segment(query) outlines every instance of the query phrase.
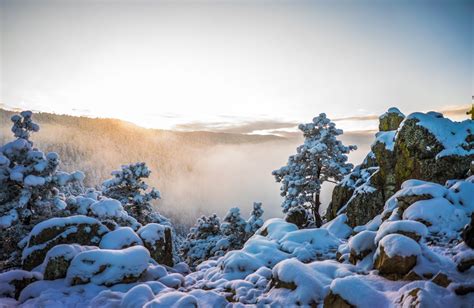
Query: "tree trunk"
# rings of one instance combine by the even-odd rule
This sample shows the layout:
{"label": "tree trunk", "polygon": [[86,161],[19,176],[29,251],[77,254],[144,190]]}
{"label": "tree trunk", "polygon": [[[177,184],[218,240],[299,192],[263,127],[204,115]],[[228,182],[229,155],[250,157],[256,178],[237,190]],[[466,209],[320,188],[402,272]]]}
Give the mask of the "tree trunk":
{"label": "tree trunk", "polygon": [[320,200],[320,196],[319,194],[315,194],[315,200],[313,208],[313,212],[314,220],[316,227],[318,228],[322,226],[322,221],[321,217],[319,213],[320,204],[321,204]]}

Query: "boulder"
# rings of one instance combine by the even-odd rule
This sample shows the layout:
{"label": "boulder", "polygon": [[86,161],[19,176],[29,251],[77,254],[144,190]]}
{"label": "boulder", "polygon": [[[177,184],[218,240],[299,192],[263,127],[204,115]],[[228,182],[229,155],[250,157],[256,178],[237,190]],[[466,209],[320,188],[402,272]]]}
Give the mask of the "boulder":
{"label": "boulder", "polygon": [[340,308],[355,308],[355,306],[349,303],[343,298],[341,296],[330,291],[328,295],[325,297],[323,306],[325,307]]}
{"label": "boulder", "polygon": [[356,264],[358,260],[359,261],[364,259],[368,255],[375,250],[375,246],[374,241],[376,234],[377,233],[373,231],[369,231],[365,230],[350,238],[348,243],[350,250],[350,255],[349,260],[352,264]]}
{"label": "boulder", "polygon": [[55,246],[51,249],[48,252],[43,263],[43,271],[45,280],[54,280],[64,278],[66,277],[67,271],[72,260],[76,255],[84,251],[93,250],[98,248],[94,246],[82,246],[75,244],[62,244]]}
{"label": "boulder", "polygon": [[446,274],[439,272],[432,280],[432,282],[436,284],[445,288],[452,282],[448,277]]}
{"label": "boulder", "polygon": [[396,280],[400,279],[405,275],[409,273],[417,263],[417,258],[421,253],[421,248],[417,242],[405,236],[398,234],[391,234],[384,237],[379,243],[375,258],[374,267],[375,269],[379,270],[379,274],[389,279]]}
{"label": "boulder", "polygon": [[0,274],[0,297],[10,297],[18,299],[21,292],[25,287],[34,282],[43,279],[42,275],[37,272],[30,272],[22,270],[12,270]]}
{"label": "boulder", "polygon": [[172,236],[171,227],[162,225],[155,223],[150,223],[140,228],[137,232],[140,237],[143,241],[144,246],[148,249],[150,253],[152,258],[159,263],[164,265],[173,266],[173,251]]}
{"label": "boulder", "polygon": [[72,260],[67,272],[66,279],[72,285],[91,283],[98,285],[112,286],[116,284],[137,282],[142,274],[145,272],[149,264],[150,254],[147,249],[141,246],[134,246],[129,248],[121,250],[113,250],[101,249],[85,251],[78,254]]}
{"label": "boulder", "polygon": [[75,216],[49,219],[38,224],[33,228],[29,235],[28,243],[22,254],[22,265],[24,269],[31,270],[43,262],[48,251],[53,247],[60,244],[71,244],[88,245],[92,246],[96,245],[100,242],[101,236],[109,231],[103,224],[94,218],[79,215]]}
{"label": "boulder", "polygon": [[474,214],[472,214],[470,223],[466,225],[462,232],[461,236],[466,245],[474,249]]}

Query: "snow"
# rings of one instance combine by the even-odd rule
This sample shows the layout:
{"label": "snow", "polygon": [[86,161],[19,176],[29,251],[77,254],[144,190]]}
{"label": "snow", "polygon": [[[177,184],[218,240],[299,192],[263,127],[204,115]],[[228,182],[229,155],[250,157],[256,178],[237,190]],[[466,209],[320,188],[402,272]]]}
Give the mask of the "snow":
{"label": "snow", "polygon": [[392,107],[387,110],[387,111],[378,118],[382,119],[390,115],[391,114],[396,114],[400,116],[401,117],[405,117],[405,116],[399,109],[395,107]]}
{"label": "snow", "polygon": [[73,259],[67,272],[67,279],[71,284],[75,280],[79,280],[84,283],[90,282],[97,285],[111,285],[119,283],[126,277],[138,277],[147,269],[150,256],[148,250],[141,246],[135,246],[121,250],[109,250],[105,249],[85,251],[79,254]]}
{"label": "snow", "polygon": [[156,242],[164,238],[165,234],[166,227],[162,225],[155,223],[150,223],[140,228],[137,232],[142,239],[146,242],[154,246]]}
{"label": "snow", "polygon": [[380,247],[383,247],[385,252],[388,257],[403,256],[401,257],[412,256],[417,256],[421,254],[421,250],[420,246],[417,242],[410,238],[403,235],[397,234],[389,234],[380,240],[376,254],[376,256],[380,254]]}
{"label": "snow", "polygon": [[395,150],[394,149],[395,141],[396,130],[392,130],[394,131],[381,131],[376,133],[376,138],[373,144],[372,145],[373,147],[376,143],[380,143],[384,144],[386,150],[391,151]]}
{"label": "snow", "polygon": [[89,207],[94,215],[100,218],[120,218],[128,216],[127,212],[123,208],[122,204],[118,201],[114,199],[103,199],[96,202]]}
{"label": "snow", "polygon": [[[24,279],[31,279],[42,280],[43,278],[42,274],[37,272],[30,272],[22,270],[11,270],[11,271],[0,273],[0,296],[7,296],[14,297],[15,287],[13,283],[16,280],[20,281]],[[1,305],[1,299],[0,297],[0,307]]]}
{"label": "snow", "polygon": [[405,233],[412,233],[418,235],[423,238],[428,234],[428,230],[426,226],[418,221],[406,220],[400,221],[385,221],[380,227],[375,238],[375,244],[378,244],[380,240],[384,237],[389,234],[404,232]]}
{"label": "snow", "polygon": [[60,217],[52,218],[36,224],[30,233],[30,238],[38,235],[44,230],[50,228],[59,228],[64,227],[69,225],[86,224],[93,225],[97,224],[102,226],[101,231],[105,232],[108,231],[97,219],[91,217],[80,215],[65,217]]}
{"label": "snow", "polygon": [[46,181],[44,177],[37,176],[33,175],[27,175],[24,180],[24,184],[27,186],[40,186],[44,185]]}
{"label": "snow", "polygon": [[456,207],[447,200],[443,198],[435,198],[427,200],[421,200],[414,203],[403,212],[403,220],[414,220],[429,224],[428,225],[428,230],[433,233],[441,233],[450,236],[454,232],[461,230],[470,220],[465,211],[462,209]]}
{"label": "snow", "polygon": [[444,148],[441,152],[437,154],[436,158],[440,158],[451,155],[465,156],[470,155],[474,155],[474,148],[469,149],[469,145],[466,139],[474,130],[474,121],[470,120],[465,120],[461,122],[456,122],[444,117],[440,114],[431,112],[425,114],[416,112],[409,115],[405,120],[412,119],[418,120],[417,125],[424,127],[430,132],[431,132]]}
{"label": "snow", "polygon": [[102,249],[121,249],[132,246],[139,245],[143,245],[143,243],[139,236],[129,227],[121,227],[104,235],[101,240],[99,246]]}
{"label": "snow", "polygon": [[344,239],[348,237],[352,232],[352,228],[347,225],[347,221],[348,219],[346,214],[341,214],[332,220],[322,226],[321,228],[327,229],[330,233],[341,239]]}
{"label": "snow", "polygon": [[199,304],[197,298],[191,295],[177,291],[167,293],[158,295],[155,299],[145,305],[144,308],[174,308],[195,307],[199,307]]}
{"label": "snow", "polygon": [[355,307],[386,307],[390,306],[389,299],[381,292],[375,289],[360,276],[347,276],[349,277],[340,278],[333,280],[330,286],[332,293],[340,295],[345,300]]}
{"label": "snow", "polygon": [[286,235],[279,241],[281,245],[282,250],[291,253],[301,260],[306,261],[314,260],[319,255],[324,255],[336,251],[341,241],[326,229],[307,229],[303,230],[299,230],[291,232]]}
{"label": "snow", "polygon": [[85,251],[94,250],[99,249],[94,246],[83,246],[75,244],[60,244],[55,246],[48,251],[44,260],[41,266],[43,273],[49,260],[56,258],[61,257],[68,261],[71,260],[78,254]]}
{"label": "snow", "polygon": [[143,307],[146,303],[152,300],[155,296],[152,290],[147,284],[141,284],[134,287],[127,292],[120,303],[120,307],[127,308]]}
{"label": "snow", "polygon": [[282,219],[280,218],[271,218],[273,219],[268,219],[264,224],[256,233],[257,234],[262,234],[263,231],[266,231],[267,235],[266,235],[269,239],[278,240],[280,239],[288,233],[299,229],[296,225],[288,223]]}
{"label": "snow", "polygon": [[348,242],[349,248],[355,252],[357,254],[367,251],[371,251],[375,249],[374,238],[375,240],[376,232],[372,231],[369,231],[365,230],[350,238]]}
{"label": "snow", "polygon": [[9,227],[15,222],[18,220],[18,214],[16,210],[15,209],[11,209],[6,215],[0,217],[0,229]]}

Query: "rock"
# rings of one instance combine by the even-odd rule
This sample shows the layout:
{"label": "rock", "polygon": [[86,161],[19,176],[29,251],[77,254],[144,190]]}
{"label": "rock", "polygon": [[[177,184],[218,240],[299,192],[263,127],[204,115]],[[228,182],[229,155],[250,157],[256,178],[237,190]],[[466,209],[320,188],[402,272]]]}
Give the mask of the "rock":
{"label": "rock", "polygon": [[308,224],[310,220],[309,217],[308,211],[302,206],[297,206],[289,209],[289,210],[285,217],[285,221],[289,223],[295,224],[299,229],[305,228]]}
{"label": "rock", "polygon": [[432,279],[432,282],[436,284],[445,288],[452,282],[448,277],[447,275],[440,272]]}
{"label": "rock", "polygon": [[469,224],[465,226],[465,227],[462,232],[461,236],[466,245],[474,249],[474,214],[471,215],[471,220]]}
{"label": "rock", "polygon": [[464,155],[466,156],[453,155],[437,157],[438,153],[444,150],[444,146],[437,140],[435,135],[426,128],[418,124],[420,120],[415,117],[410,117],[403,122],[403,126],[399,129],[396,140],[395,147],[396,164],[395,167],[395,178],[398,188],[405,181],[409,179],[416,179],[430,181],[443,184],[448,180],[464,178],[470,166],[471,161],[474,159],[474,155]]}
{"label": "rock", "polygon": [[350,254],[349,261],[355,265],[359,261],[364,259],[368,255],[375,250],[376,246],[375,247],[374,240],[377,232],[365,230],[350,238],[348,243],[350,250]]}
{"label": "rock", "polygon": [[46,255],[43,265],[44,279],[47,280],[54,280],[66,277],[67,271],[72,260],[75,256],[81,252],[90,250],[99,249],[94,246],[82,246],[75,244],[60,244],[50,249]]}
{"label": "rock", "polygon": [[325,307],[338,308],[355,308],[355,306],[350,304],[339,295],[335,294],[331,291],[330,291],[328,295],[325,297],[323,306]]}
{"label": "rock", "polygon": [[467,271],[468,270],[473,266],[474,266],[474,253],[462,253],[455,256],[455,260],[457,264],[457,267],[458,271],[463,272]]}
{"label": "rock", "polygon": [[143,243],[139,236],[134,232],[132,228],[128,227],[121,227],[109,232],[103,236],[100,242],[99,247],[102,249],[122,249],[130,247],[137,245],[143,245]]}
{"label": "rock", "polygon": [[152,258],[160,264],[164,264],[169,266],[173,266],[173,249],[171,229],[169,226],[166,226],[155,223],[150,223],[140,228],[137,232],[140,237],[143,241],[144,245],[149,251]]}
{"label": "rock", "polygon": [[332,199],[327,209],[325,216],[328,221],[333,219],[337,216],[337,212],[347,203],[352,196],[354,192],[354,190],[352,187],[340,185],[336,185],[333,190],[332,195]]}
{"label": "rock", "polygon": [[409,281],[425,280],[420,275],[413,270],[409,270],[411,271],[409,272],[404,276],[402,280]]}
{"label": "rock", "polygon": [[404,119],[405,118],[404,114],[400,112],[401,111],[397,108],[393,107],[388,109],[388,111],[381,116],[379,118],[379,131],[390,131],[397,130],[400,124]]}
{"label": "rock", "polygon": [[109,231],[104,225],[94,218],[83,216],[70,216],[72,217],[54,218],[42,222],[36,225],[30,233],[28,243],[22,254],[22,265],[24,269],[31,270],[42,263],[48,251],[53,247],[60,244],[76,244],[93,246],[98,244],[102,235]]}
{"label": "rock", "polygon": [[392,280],[398,280],[410,272],[417,263],[417,256],[421,254],[421,249],[415,241],[402,235],[396,234],[391,234],[384,237],[380,242],[377,250],[374,264],[374,268],[378,270],[380,275]]}
{"label": "rock", "polygon": [[468,284],[466,285],[460,285],[455,288],[455,292],[456,294],[461,296],[469,294],[474,292],[474,284]]}
{"label": "rock", "polygon": [[36,281],[43,279],[42,275],[37,272],[30,272],[22,270],[12,270],[0,274],[0,297],[6,296],[18,299],[21,292],[26,286]]}
{"label": "rock", "polygon": [[147,249],[141,246],[135,246],[121,250],[113,250],[101,249],[85,251],[78,254],[72,260],[67,272],[66,279],[72,285],[91,283],[98,285],[112,286],[116,284],[137,282],[142,274],[147,270],[150,254]]}
{"label": "rock", "polygon": [[354,194],[346,205],[346,212],[348,219],[348,224],[351,228],[359,225],[363,225],[367,223],[382,211],[384,206],[384,200],[383,191],[373,184],[373,180],[374,182],[380,173],[376,172],[368,178],[368,182],[357,188]]}
{"label": "rock", "polygon": [[406,195],[397,197],[397,202],[398,208],[399,208],[403,211],[407,209],[409,206],[418,201],[423,200],[428,200],[433,198],[434,197],[428,194],[422,194],[420,195]]}

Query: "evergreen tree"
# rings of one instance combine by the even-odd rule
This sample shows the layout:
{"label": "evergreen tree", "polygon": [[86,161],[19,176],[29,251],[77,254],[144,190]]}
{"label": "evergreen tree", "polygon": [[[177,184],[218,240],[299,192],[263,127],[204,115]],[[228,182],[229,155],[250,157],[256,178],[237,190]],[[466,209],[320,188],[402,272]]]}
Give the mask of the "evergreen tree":
{"label": "evergreen tree", "polygon": [[123,165],[120,170],[112,172],[113,178],[103,182],[102,187],[102,191],[104,196],[118,200],[121,202],[127,212],[138,220],[142,224],[146,224],[152,222],[169,224],[168,220],[153,209],[152,201],[161,198],[160,193],[156,188],[151,188],[145,183],[144,179],[148,178],[151,172],[143,161],[138,163],[127,165]]}
{"label": "evergreen tree", "polygon": [[247,226],[247,222],[241,217],[239,208],[235,207],[230,209],[224,218],[221,228],[224,235],[228,241],[228,250],[241,249],[247,238],[247,231],[246,233]]}
{"label": "evergreen tree", "polygon": [[262,203],[260,202],[254,202],[253,205],[253,209],[249,218],[247,221],[247,226],[246,230],[247,234],[246,238],[250,238],[263,224],[263,220],[262,217],[264,212],[262,208]]}
{"label": "evergreen tree", "polygon": [[282,205],[284,213],[287,213],[290,209],[298,206],[302,206],[309,210],[314,220],[314,224],[318,227],[322,225],[322,220],[319,214],[321,185],[325,182],[336,182],[341,180],[343,176],[350,172],[354,165],[347,163],[347,155],[351,150],[355,150],[356,146],[345,146],[337,137],[343,134],[342,130],[336,128],[335,123],[331,122],[323,112],[317,117],[313,118],[313,122],[306,124],[300,124],[299,128],[303,133],[305,139],[303,144],[297,148],[297,153],[289,157],[287,165],[279,169],[272,172],[277,182],[281,182],[281,194],[284,198]]}

